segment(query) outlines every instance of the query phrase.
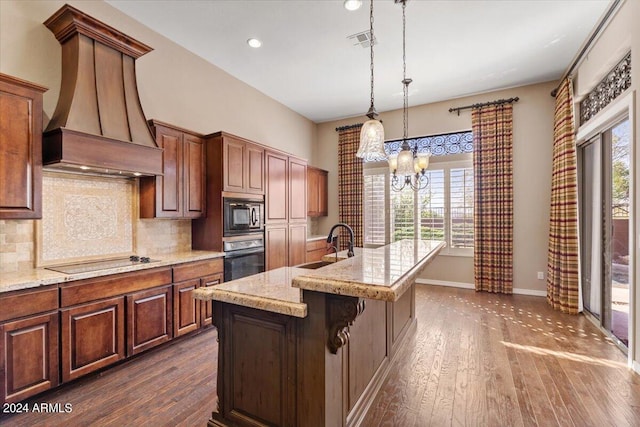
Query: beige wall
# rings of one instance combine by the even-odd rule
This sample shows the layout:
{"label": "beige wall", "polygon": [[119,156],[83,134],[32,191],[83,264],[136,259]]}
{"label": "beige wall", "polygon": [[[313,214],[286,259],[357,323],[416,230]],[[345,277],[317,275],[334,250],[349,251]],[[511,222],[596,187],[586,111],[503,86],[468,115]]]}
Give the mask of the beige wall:
{"label": "beige wall", "polygon": [[[546,273],[552,151],[554,99],[549,94],[556,85],[555,81],[488,93],[437,103],[411,107],[409,114],[409,136],[417,136],[471,129],[471,115],[469,110],[461,112],[460,116],[447,111],[452,107],[518,96],[520,100],[514,107],[514,289],[544,295],[546,288],[545,281],[536,279],[536,272],[542,271]],[[328,230],[331,225],[338,221],[337,194],[338,183],[337,170],[337,136],[336,127],[362,122],[365,117],[356,118],[318,124],[318,142],[314,148],[312,163],[317,166],[329,170],[329,186],[330,190],[329,207],[330,215],[319,223],[319,230]],[[421,277],[436,280],[473,284],[473,259],[469,257],[439,256],[425,271]],[[386,140],[402,137],[402,110],[388,111],[380,116],[384,123]]]}
{"label": "beige wall", "polygon": [[[222,130],[286,151],[303,158],[310,158],[315,138],[316,127],[314,123],[130,18],[103,1],[67,1],[71,5],[152,47],[153,51],[135,61],[140,100],[147,118],[153,118],[204,134]],[[0,71],[50,88],[44,95],[44,127],[55,110],[59,94],[61,78],[61,47],[53,35],[42,23],[66,2],[57,0],[22,1],[0,0]],[[0,271],[6,272],[30,269],[35,259],[33,221],[2,220],[0,224]],[[138,235],[136,252],[141,253],[164,253],[191,247],[191,221],[139,220],[137,224]]]}
{"label": "beige wall", "polygon": [[620,7],[608,26],[592,47],[574,74],[574,90],[576,104],[598,84],[602,79],[622,58],[626,52],[631,51],[631,87],[628,91],[629,96],[622,96],[606,107],[583,126],[579,128],[579,133],[587,136],[588,128],[598,124],[606,125],[605,117],[615,110],[625,109],[627,105],[631,105],[630,117],[632,134],[631,191],[633,195],[631,210],[631,226],[636,228],[632,232],[630,246],[636,255],[631,257],[630,271],[636,275],[630,277],[631,284],[630,321],[630,335],[631,339],[629,355],[636,371],[640,371],[640,321],[638,295],[635,284],[640,276],[640,263],[637,256],[640,251],[640,217],[639,213],[640,187],[640,148],[638,142],[640,123],[640,100],[637,93],[640,83],[640,28],[637,24],[640,17],[640,0],[626,0]]}

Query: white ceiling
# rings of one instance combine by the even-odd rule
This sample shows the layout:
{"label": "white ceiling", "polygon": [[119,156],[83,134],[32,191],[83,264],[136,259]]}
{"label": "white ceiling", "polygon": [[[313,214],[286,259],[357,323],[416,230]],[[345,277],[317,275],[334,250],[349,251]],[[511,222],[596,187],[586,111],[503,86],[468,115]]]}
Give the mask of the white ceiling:
{"label": "white ceiling", "polygon": [[[354,12],[345,11],[340,0],[239,0],[235,1],[108,0],[106,1],[135,19],[315,122],[320,122],[365,114],[369,107],[370,91],[369,49],[354,45],[346,36],[369,30],[369,0],[364,0],[361,8]],[[411,0],[407,4],[407,76],[413,79],[410,89],[409,105],[418,105],[493,90],[559,79],[608,6],[610,0],[459,0],[455,1]],[[391,0],[374,0],[375,68],[375,105],[379,112],[402,108],[402,8]],[[259,49],[252,49],[245,42],[250,37],[260,38],[264,45]]]}

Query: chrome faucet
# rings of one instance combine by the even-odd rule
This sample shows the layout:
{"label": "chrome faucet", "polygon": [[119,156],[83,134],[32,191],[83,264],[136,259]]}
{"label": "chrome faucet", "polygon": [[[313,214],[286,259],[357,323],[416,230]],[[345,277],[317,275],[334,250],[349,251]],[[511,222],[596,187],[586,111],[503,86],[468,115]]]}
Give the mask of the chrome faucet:
{"label": "chrome faucet", "polygon": [[[350,235],[350,240],[348,246],[348,250],[347,257],[354,257],[354,233],[352,228],[348,225],[344,223],[338,223],[332,226],[327,239],[327,243],[332,243],[334,230],[339,227],[343,227],[346,228]],[[337,255],[337,248],[336,253]]]}

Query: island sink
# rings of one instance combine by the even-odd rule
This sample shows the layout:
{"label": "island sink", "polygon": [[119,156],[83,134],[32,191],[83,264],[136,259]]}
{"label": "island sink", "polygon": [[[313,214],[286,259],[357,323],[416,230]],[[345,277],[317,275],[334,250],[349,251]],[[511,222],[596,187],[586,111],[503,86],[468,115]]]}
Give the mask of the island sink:
{"label": "island sink", "polygon": [[334,264],[334,262],[332,261],[313,261],[315,262],[311,262],[303,264],[297,265],[296,268],[300,268],[313,270],[329,265]]}

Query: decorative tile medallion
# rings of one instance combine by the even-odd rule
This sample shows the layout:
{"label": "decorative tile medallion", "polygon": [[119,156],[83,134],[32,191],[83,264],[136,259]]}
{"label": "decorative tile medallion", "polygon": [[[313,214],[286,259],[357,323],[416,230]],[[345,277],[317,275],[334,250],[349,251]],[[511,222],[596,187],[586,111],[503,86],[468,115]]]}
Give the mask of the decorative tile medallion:
{"label": "decorative tile medallion", "polygon": [[134,196],[135,184],[133,180],[97,178],[56,174],[45,174],[43,178],[43,216],[38,234],[39,244],[39,264],[46,265],[99,258],[107,258],[126,255],[133,252],[134,236]]}

